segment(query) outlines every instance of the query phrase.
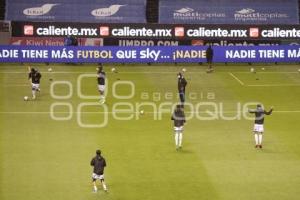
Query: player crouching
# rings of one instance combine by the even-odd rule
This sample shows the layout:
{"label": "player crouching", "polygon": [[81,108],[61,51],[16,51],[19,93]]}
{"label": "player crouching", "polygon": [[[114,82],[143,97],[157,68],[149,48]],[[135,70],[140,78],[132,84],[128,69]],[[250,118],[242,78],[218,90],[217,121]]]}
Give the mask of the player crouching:
{"label": "player crouching", "polygon": [[175,121],[174,122],[175,141],[176,149],[177,150],[182,148],[183,130],[184,124],[186,121],[185,122],[185,117],[183,109],[181,105],[177,105],[175,110],[172,116],[171,120]]}
{"label": "player crouching", "polygon": [[99,102],[102,104],[105,103],[105,83],[106,75],[104,71],[103,70],[103,66],[101,65],[96,69],[98,69],[97,74],[98,90],[100,94],[100,98]]}
{"label": "player crouching", "polygon": [[28,79],[31,80],[32,96],[33,101],[35,98],[36,100],[36,93],[37,91],[40,92],[40,80],[42,76],[40,72],[37,70],[33,68],[29,67],[30,71],[29,69]]}
{"label": "player crouching", "polygon": [[264,115],[271,115],[271,114],[273,110],[272,106],[271,108],[268,112],[263,109],[262,105],[258,104],[256,109],[254,110],[249,110],[249,113],[254,113],[255,115],[255,120],[253,132],[254,132],[255,142],[255,148],[262,148],[262,135],[264,131]]}

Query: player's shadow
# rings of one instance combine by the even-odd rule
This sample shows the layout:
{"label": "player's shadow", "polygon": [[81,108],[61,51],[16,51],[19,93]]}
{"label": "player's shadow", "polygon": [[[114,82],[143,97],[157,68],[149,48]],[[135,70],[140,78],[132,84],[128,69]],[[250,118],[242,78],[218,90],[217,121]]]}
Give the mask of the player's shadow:
{"label": "player's shadow", "polygon": [[178,149],[180,150],[175,150],[175,153],[186,154],[193,154],[194,152],[190,150],[184,149]]}

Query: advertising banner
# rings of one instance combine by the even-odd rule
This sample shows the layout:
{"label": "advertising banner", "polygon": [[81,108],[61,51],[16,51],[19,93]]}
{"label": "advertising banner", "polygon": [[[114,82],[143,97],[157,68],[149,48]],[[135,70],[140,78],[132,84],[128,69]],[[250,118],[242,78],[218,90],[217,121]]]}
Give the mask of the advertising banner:
{"label": "advertising banner", "polygon": [[122,22],[127,23],[146,23],[146,1],[144,0],[70,0],[62,0],[58,1],[50,0],[38,0],[40,1],[32,0],[6,0],[6,20],[15,21],[20,21],[59,22],[95,22],[118,23]]}
{"label": "advertising banner", "polygon": [[287,0],[239,0],[241,1],[233,0],[222,1],[212,0],[209,1],[205,0],[191,0],[187,1],[177,0],[161,0],[159,6],[159,23],[169,23],[174,24],[178,23],[187,24],[299,24],[298,4],[298,0]]}
{"label": "advertising banner", "polygon": [[[61,37],[11,37],[10,42],[11,45],[23,45],[42,46],[64,46],[65,40],[65,38]],[[101,38],[77,38],[79,47],[80,46],[103,46],[103,39]]]}
{"label": "advertising banner", "polygon": [[[75,47],[45,46],[11,46],[0,46],[0,62],[38,62],[61,63],[101,63],[171,63],[178,62],[191,63],[206,62],[206,46],[185,46],[137,47]],[[251,46],[251,47],[235,46],[219,47],[213,47],[214,53],[213,62],[288,62],[300,62],[300,46]]]}
{"label": "advertising banner", "polygon": [[191,40],[196,39],[211,40],[215,39],[232,40],[273,40],[296,39],[300,39],[300,25],[226,25],[222,24],[218,25],[200,25],[192,24],[186,25],[178,24],[174,25],[166,24],[113,24],[91,23],[62,23],[48,22],[50,23],[42,22],[12,22],[12,37],[60,37],[73,36],[83,38],[107,38],[130,39],[148,39],[153,40],[162,39],[185,40],[189,39]]}

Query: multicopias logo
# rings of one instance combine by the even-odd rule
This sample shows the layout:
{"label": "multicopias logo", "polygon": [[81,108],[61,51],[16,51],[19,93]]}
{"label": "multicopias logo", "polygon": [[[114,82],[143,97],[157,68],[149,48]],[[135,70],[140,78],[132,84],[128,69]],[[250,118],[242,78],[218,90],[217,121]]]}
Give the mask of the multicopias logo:
{"label": "multicopias logo", "polygon": [[226,16],[226,14],[224,13],[210,12],[196,11],[192,8],[188,7],[184,7],[177,10],[174,10],[173,15],[173,19],[180,20],[205,20],[213,18],[225,18]]}
{"label": "multicopias logo", "polygon": [[274,19],[280,19],[287,18],[290,16],[286,13],[273,12],[265,13],[267,12],[262,13],[255,10],[251,8],[243,8],[243,9],[236,11],[234,15],[235,20],[240,21],[244,21],[242,22],[249,21],[254,21],[252,22],[259,21],[266,21]]}
{"label": "multicopias logo", "polygon": [[39,7],[37,7],[27,8],[23,10],[23,14],[29,16],[37,16],[44,15],[50,12],[50,10],[55,6],[60,4],[45,4]]}

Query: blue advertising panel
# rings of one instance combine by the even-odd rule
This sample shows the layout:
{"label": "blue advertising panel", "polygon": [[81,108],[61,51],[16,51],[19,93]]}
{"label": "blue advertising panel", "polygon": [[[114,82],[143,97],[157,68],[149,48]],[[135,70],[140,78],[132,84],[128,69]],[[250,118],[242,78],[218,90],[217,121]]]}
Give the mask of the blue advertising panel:
{"label": "blue advertising panel", "polygon": [[159,6],[159,23],[169,23],[176,24],[174,23],[191,24],[299,24],[298,4],[297,0],[255,0],[231,0],[223,1],[213,0],[209,1],[205,0],[189,0],[185,1],[179,0],[161,0]]}
{"label": "blue advertising panel", "polygon": [[6,9],[6,20],[17,21],[39,21],[62,22],[89,22],[126,23],[146,23],[146,18],[145,14],[146,10],[146,0],[88,0],[83,1],[75,0],[43,0],[39,1],[31,0],[24,1],[18,0],[7,0]]}
{"label": "blue advertising panel", "polygon": [[[179,62],[191,63],[206,62],[206,46],[184,46],[174,47],[176,46],[152,47],[148,46],[142,47],[114,47],[110,46],[104,47],[90,47],[86,46],[72,47],[50,46],[0,46],[0,62],[39,62],[60,63],[75,62],[84,63],[147,63],[151,62],[156,63],[170,63]],[[300,62],[300,46],[291,46],[284,45],[280,46],[229,46],[225,47],[213,46],[214,54],[213,62],[217,62],[296,62]]]}

